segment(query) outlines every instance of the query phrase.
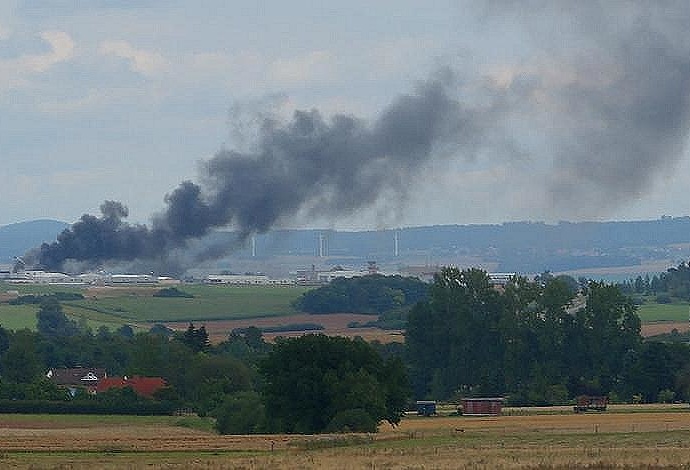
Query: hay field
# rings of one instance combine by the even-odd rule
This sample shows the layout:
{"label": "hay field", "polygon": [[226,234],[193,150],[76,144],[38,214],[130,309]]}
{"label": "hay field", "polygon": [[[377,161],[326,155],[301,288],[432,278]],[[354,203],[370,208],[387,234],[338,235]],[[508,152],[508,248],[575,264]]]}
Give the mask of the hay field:
{"label": "hay field", "polygon": [[[368,341],[376,340],[383,343],[394,342],[404,342],[404,336],[402,330],[383,330],[372,327],[365,327],[351,328],[347,326],[352,322],[364,323],[378,319],[377,315],[370,315],[346,313],[335,313],[333,314],[297,314],[278,317],[270,317],[230,320],[218,320],[201,322],[204,326],[212,343],[217,343],[227,339],[233,329],[254,326],[260,328],[288,325],[317,324],[323,326],[322,330],[307,331],[306,333],[320,333],[335,336],[359,336]],[[262,335],[266,341],[273,341],[277,336],[292,337],[304,335],[306,331],[300,330],[293,331],[267,332]],[[164,322],[165,325],[175,330],[184,331],[188,326],[188,322]]]}
{"label": "hay field", "polygon": [[491,418],[479,417],[442,416],[429,418],[406,417],[396,429],[386,425],[375,435],[263,436],[219,436],[210,432],[176,425],[175,418],[130,418],[112,421],[104,417],[89,417],[77,421],[55,417],[24,417],[22,421],[0,414],[0,468],[59,468],[82,469],[90,468],[211,469],[231,468],[244,469],[323,469],[513,469],[673,469],[688,468],[690,461],[690,409],[683,405],[674,407],[629,407],[598,414],[572,414],[563,409],[532,414],[529,410],[511,410],[511,415]]}

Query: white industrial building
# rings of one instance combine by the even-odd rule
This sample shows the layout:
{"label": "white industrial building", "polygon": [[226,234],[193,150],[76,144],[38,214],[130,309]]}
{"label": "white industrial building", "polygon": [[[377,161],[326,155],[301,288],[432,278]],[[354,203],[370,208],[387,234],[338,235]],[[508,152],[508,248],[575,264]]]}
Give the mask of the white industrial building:
{"label": "white industrial building", "polygon": [[15,273],[11,273],[6,277],[2,276],[2,271],[0,271],[0,278],[5,278],[8,282],[18,284],[49,284],[79,286],[97,285],[104,286],[131,285],[149,285],[176,284],[181,281],[173,278],[157,276],[150,274],[116,274],[94,273],[86,273],[78,275],[69,275],[64,273],[54,272],[49,272],[38,270],[26,270]]}
{"label": "white industrial building", "polygon": [[263,285],[276,285],[280,286],[287,285],[291,285],[296,282],[290,279],[272,279],[265,275],[261,274],[210,274],[205,278],[205,282],[211,284],[237,285],[240,286]]}
{"label": "white industrial building", "polygon": [[11,274],[13,275],[7,280],[11,283],[21,283],[44,284],[78,285],[82,285],[82,281],[77,277],[71,276],[64,273],[54,272],[48,272],[40,270],[27,270]]}

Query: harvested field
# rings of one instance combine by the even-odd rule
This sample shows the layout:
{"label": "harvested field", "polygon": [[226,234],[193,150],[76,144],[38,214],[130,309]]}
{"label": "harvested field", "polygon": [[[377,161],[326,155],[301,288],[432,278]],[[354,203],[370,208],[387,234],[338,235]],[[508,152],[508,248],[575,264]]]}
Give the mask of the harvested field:
{"label": "harvested field", "polygon": [[426,418],[411,416],[404,419],[399,427],[382,426],[379,433],[372,435],[330,435],[308,436],[282,435],[260,436],[219,436],[212,433],[176,426],[173,418],[128,418],[131,424],[124,424],[124,418],[92,417],[75,420],[68,417],[40,417],[0,415],[0,465],[5,468],[66,468],[75,469],[98,468],[178,468],[209,469],[232,468],[261,469],[319,468],[347,469],[370,468],[443,469],[460,468],[483,469],[644,469],[685,469],[690,459],[690,410],[687,405],[650,407],[630,406],[612,408],[611,412],[575,415],[565,407],[548,409],[508,409],[511,415],[491,418],[451,416]]}
{"label": "harvested field", "polygon": [[[319,315],[305,314],[299,314],[277,317],[270,317],[234,320],[225,320],[197,322],[196,326],[204,325],[212,342],[216,343],[227,339],[231,331],[236,328],[245,328],[251,326],[260,328],[304,324],[319,324],[323,326],[324,330],[306,331],[299,330],[271,333],[264,333],[264,339],[271,341],[277,336],[290,337],[302,335],[309,332],[352,337],[359,336],[369,341],[376,340],[383,342],[403,342],[404,338],[401,330],[383,330],[376,328],[349,328],[348,324],[355,322],[364,323],[376,320],[378,316],[357,314],[340,313]],[[188,328],[189,322],[166,322],[165,325],[176,330],[182,331]]]}
{"label": "harvested field", "polygon": [[641,327],[641,333],[643,337],[648,337],[666,333],[671,333],[675,329],[680,333],[684,333],[690,330],[690,324],[687,322],[664,322],[660,321],[660,322],[643,323]]}

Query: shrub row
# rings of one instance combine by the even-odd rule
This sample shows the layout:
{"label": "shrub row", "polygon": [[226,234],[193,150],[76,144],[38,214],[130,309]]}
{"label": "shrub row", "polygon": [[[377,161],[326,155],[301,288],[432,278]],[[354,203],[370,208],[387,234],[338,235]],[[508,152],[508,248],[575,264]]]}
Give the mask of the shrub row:
{"label": "shrub row", "polygon": [[0,404],[0,413],[50,414],[100,414],[123,415],[172,415],[176,408],[172,403],[162,402],[133,403],[124,405],[120,404],[116,405],[87,400],[69,401],[23,400],[15,400],[1,399]]}

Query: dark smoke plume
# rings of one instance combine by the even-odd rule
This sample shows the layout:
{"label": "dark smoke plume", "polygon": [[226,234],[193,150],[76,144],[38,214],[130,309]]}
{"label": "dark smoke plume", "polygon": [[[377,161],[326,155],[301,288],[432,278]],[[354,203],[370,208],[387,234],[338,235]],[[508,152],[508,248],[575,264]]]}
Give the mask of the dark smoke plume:
{"label": "dark smoke plume", "polygon": [[[318,111],[297,111],[287,123],[269,116],[262,119],[254,149],[248,152],[224,149],[202,164],[199,182],[186,181],[166,197],[167,210],[154,217],[149,227],[124,223],[128,211],[119,203],[105,203],[100,217],[85,215],[53,243],[40,248],[40,264],[56,270],[68,259],[96,264],[110,260],[159,259],[210,233],[216,227],[232,227],[244,238],[255,232],[264,232],[288,218],[303,215],[326,217],[346,216],[376,204],[383,194],[405,200],[409,188],[433,157],[440,155],[479,160],[490,156],[489,168],[501,163],[514,170],[507,181],[529,180],[529,197],[510,184],[492,190],[496,200],[467,202],[482,207],[502,201],[529,199],[535,217],[582,218],[596,217],[639,197],[682,157],[690,131],[690,9],[686,1],[651,2],[646,0],[618,2],[588,1],[499,0],[483,3],[482,13],[474,18],[480,48],[486,43],[525,55],[500,59],[501,73],[456,68],[455,75],[445,72],[419,85],[415,93],[401,96],[369,123],[349,115],[322,116]],[[478,8],[476,2],[467,2],[467,16]]]}
{"label": "dark smoke plume", "polygon": [[420,84],[414,94],[401,96],[389,106],[370,124],[353,116],[338,114],[327,120],[317,111],[297,111],[287,124],[271,117],[263,120],[255,153],[221,150],[210,160],[202,163],[200,183],[185,181],[164,199],[168,209],[153,217],[151,227],[126,224],[127,209],[117,202],[107,202],[101,207],[102,217],[86,215],[59,236],[55,243],[42,245],[40,252],[40,264],[47,269],[59,269],[66,260],[87,261],[97,264],[105,261],[163,257],[171,250],[185,246],[189,240],[205,236],[216,227],[233,227],[243,239],[253,233],[265,232],[281,220],[303,211],[316,216],[331,216],[348,214],[374,203],[383,191],[392,191],[403,197],[411,178],[436,152],[449,145],[454,147],[461,143],[468,153],[481,137],[482,128],[491,121],[492,108],[465,108],[448,93],[454,78],[445,70],[437,78]]}

